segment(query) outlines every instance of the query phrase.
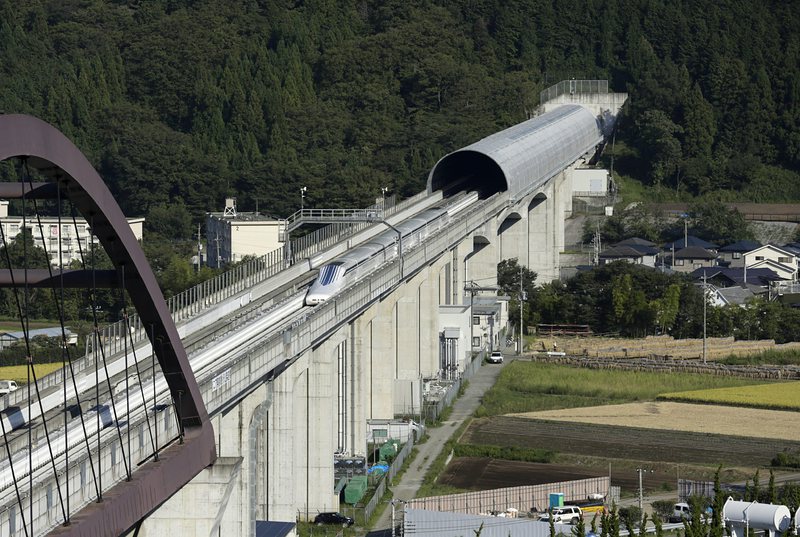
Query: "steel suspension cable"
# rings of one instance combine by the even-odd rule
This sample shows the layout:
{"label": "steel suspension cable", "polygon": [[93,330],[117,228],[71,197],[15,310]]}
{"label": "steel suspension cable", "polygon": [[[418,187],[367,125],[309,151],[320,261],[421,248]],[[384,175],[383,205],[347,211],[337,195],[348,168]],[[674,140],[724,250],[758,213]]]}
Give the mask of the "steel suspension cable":
{"label": "steel suspension cable", "polygon": [[[2,427],[3,439],[8,460],[18,505],[19,505],[22,522],[26,537],[28,537],[27,525],[25,519],[25,510],[15,471],[5,425],[5,420],[0,419],[0,424]],[[13,288],[16,289],[14,285],[14,279],[7,239],[2,227],[0,225],[0,237],[2,240],[2,246],[11,278]]]}
{"label": "steel suspension cable", "polygon": [[[97,491],[97,503],[103,502],[102,477],[101,435],[102,427],[102,414],[100,402],[100,388],[98,352],[100,341],[94,304],[94,293],[96,293],[96,283],[94,265],[94,243],[92,239],[93,219],[86,223],[89,227],[88,239],[90,243],[92,258],[92,288],[90,292],[94,321],[91,334],[92,340],[92,353],[94,358],[95,380],[95,399],[97,442],[97,473],[95,479]],[[71,217],[76,236],[81,269],[86,270],[86,261],[77,221],[75,206],[71,205]],[[87,446],[90,444],[87,436]]]}
{"label": "steel suspension cable", "polygon": [[[125,337],[124,344],[125,372],[125,388],[126,410],[126,421],[128,452],[128,468],[127,481],[131,480],[132,468],[131,431],[130,395],[130,377],[128,374],[129,367],[128,354],[128,341]],[[125,266],[121,265],[122,281],[120,287],[123,316],[126,316],[125,307]]]}
{"label": "steel suspension cable", "polygon": [[[59,279],[60,302],[55,296],[55,289],[53,289],[54,299],[58,313],[62,337],[62,356],[65,356],[76,401],[84,439],[96,494],[100,494],[97,482],[97,477],[94,466],[94,462],[91,456],[91,452],[85,419],[83,413],[82,403],[75,376],[73,361],[67,342],[66,329],[64,319],[64,265],[62,245],[62,209],[61,188],[56,189],[57,198],[58,252],[59,266],[60,270]],[[64,409],[65,431],[65,452],[68,451],[67,434],[67,383],[64,381]],[[67,478],[67,509],[69,513],[69,482]],[[52,266],[48,262],[48,268],[51,282],[53,279]],[[31,181],[31,191],[33,186]],[[65,461],[65,466],[69,466]],[[34,206],[36,207],[35,197]],[[28,177],[30,182],[30,174]],[[77,233],[77,225],[75,228]]]}
{"label": "steel suspension cable", "polygon": [[[33,532],[33,488],[32,429],[31,423],[32,409],[30,382],[32,377],[38,403],[41,420],[45,435],[45,441],[47,445],[52,469],[64,521],[68,523],[68,516],[65,506],[65,501],[61,491],[61,485],[52,446],[43,403],[33,362],[33,355],[30,343],[29,314],[30,308],[29,302],[30,294],[28,275],[27,241],[23,237],[24,292],[25,322],[26,326],[23,330],[26,343],[29,375],[28,382],[28,410],[29,454],[30,507],[31,527]],[[25,229],[26,217],[26,207],[25,202],[27,196],[24,192],[24,177],[23,179],[23,193],[22,200],[23,222],[23,229]],[[23,163],[24,174],[31,185],[27,162],[24,158]],[[36,213],[41,239],[44,246],[44,237],[40,217]],[[34,209],[38,212],[34,199],[34,203]],[[66,471],[68,482],[69,476],[67,467]],[[64,446],[66,454],[68,446]],[[33,241],[33,231],[30,237]],[[50,264],[48,255],[47,263]]]}
{"label": "steel suspension cable", "polygon": [[[123,456],[123,462],[125,466],[126,475],[130,477],[130,471],[127,460],[121,430],[119,426],[119,415],[118,415],[110,378],[104,344],[100,341],[99,346],[105,377],[114,417],[114,423]],[[94,240],[91,240],[91,263],[92,283],[91,306],[93,321],[93,327],[98,339],[100,331],[97,316],[96,294],[97,290],[96,283],[96,258]],[[100,411],[99,398],[99,379],[96,385],[98,401],[98,415]],[[100,433],[101,429],[98,427],[98,453],[99,453],[101,442]],[[94,220],[92,216],[90,224],[93,236],[94,233]],[[98,367],[95,371],[99,371]]]}
{"label": "steel suspension cable", "polygon": [[[146,401],[147,399],[144,392],[144,384],[142,381],[143,378],[140,370],[132,333],[127,312],[125,301],[123,299],[123,316],[125,323],[127,335],[129,337],[134,361],[134,365],[139,382],[140,394],[141,394],[145,412],[145,418],[150,438],[152,448],[157,460],[157,451],[152,428],[150,423],[149,414],[147,410]],[[152,382],[155,386],[156,379],[155,376],[155,368],[153,368]],[[151,340],[151,348],[154,348],[153,340]],[[155,419],[155,409],[154,411],[154,421]]]}

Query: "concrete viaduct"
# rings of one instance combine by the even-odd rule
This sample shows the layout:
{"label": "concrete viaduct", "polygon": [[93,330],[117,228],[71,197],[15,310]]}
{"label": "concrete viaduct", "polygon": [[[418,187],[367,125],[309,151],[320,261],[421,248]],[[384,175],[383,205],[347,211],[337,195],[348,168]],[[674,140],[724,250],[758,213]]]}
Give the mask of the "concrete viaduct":
{"label": "concrete viaduct", "polygon": [[[464,231],[461,237],[383,298],[372,303],[350,322],[343,324],[319,345],[306,351],[278,377],[262,385],[233,409],[213,419],[220,459],[144,522],[144,535],[182,534],[213,535],[217,527],[224,534],[253,535],[255,520],[292,521],[339,509],[339,496],[334,494],[333,454],[365,455],[368,420],[392,419],[399,413],[409,413],[409,400],[420,400],[421,379],[442,376],[439,340],[446,324],[459,327],[460,371],[470,355],[470,295],[463,290],[474,280],[486,287],[496,285],[498,261],[513,258],[538,273],[540,282],[555,279],[559,273],[558,253],[564,249],[564,218],[571,213],[573,169],[586,163],[602,145],[604,125],[588,107],[562,106],[552,112],[503,131],[444,157],[429,174],[428,194],[442,190],[445,196],[455,193],[450,181],[455,177],[470,177],[455,188],[462,190],[478,189],[486,199],[500,192],[480,224]],[[622,101],[614,94],[616,101],[602,103],[605,110]]]}
{"label": "concrete viaduct", "polygon": [[[582,95],[579,91],[563,97],[570,102],[443,157],[430,172],[427,191],[401,205],[390,216],[397,223],[427,205],[438,204],[461,191],[478,191],[480,200],[441,231],[358,283],[342,297],[313,309],[298,304],[290,316],[249,335],[229,350],[223,346],[243,330],[295,298],[313,275],[309,271],[380,230],[377,223],[344,240],[318,241],[325,248],[291,267],[271,272],[257,281],[251,274],[239,282],[230,282],[230,290],[215,304],[201,292],[171,309],[179,334],[185,339],[213,328],[215,335],[189,354],[216,439],[216,460],[146,518],[138,529],[138,535],[255,535],[256,521],[289,522],[340,509],[334,478],[335,455],[349,458],[366,455],[369,422],[411,414],[422,398],[425,380],[458,375],[483,341],[473,342],[472,294],[464,291],[476,282],[485,287],[496,285],[498,261],[513,258],[538,273],[540,282],[559,277],[559,253],[564,247],[564,220],[571,212],[573,170],[586,164],[603,146],[625,94]],[[22,534],[13,502],[0,511],[0,535]],[[48,502],[33,534],[59,523]],[[194,358],[213,354],[215,346],[226,349],[215,362],[199,370]],[[242,313],[262,299],[271,305],[247,315]],[[446,360],[441,342],[447,339],[450,351]],[[91,502],[91,494],[83,493],[83,504]],[[494,330],[495,345],[503,326]]]}

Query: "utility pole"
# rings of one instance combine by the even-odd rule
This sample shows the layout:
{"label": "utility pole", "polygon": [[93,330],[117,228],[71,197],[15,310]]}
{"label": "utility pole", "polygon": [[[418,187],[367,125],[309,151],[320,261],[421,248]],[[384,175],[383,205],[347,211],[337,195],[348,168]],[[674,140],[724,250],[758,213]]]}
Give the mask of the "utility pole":
{"label": "utility pole", "polygon": [[598,221],[596,228],[593,239],[593,264],[597,266],[599,263],[599,256],[601,249],[601,241],[600,226]]}
{"label": "utility pole", "polygon": [[688,248],[688,220],[684,220],[684,248]]}
{"label": "utility pole", "polygon": [[475,286],[475,282],[471,280],[470,283],[470,341],[470,359],[471,361],[474,350],[474,302]]}
{"label": "utility pole", "polygon": [[643,468],[637,468],[638,477],[639,485],[639,491],[638,506],[641,514],[643,511],[643,493],[642,476]]}
{"label": "utility pole", "polygon": [[519,336],[518,351],[518,355],[521,355],[523,350],[523,337],[524,333],[523,328],[523,304],[527,297],[523,286],[523,267],[524,266],[520,265],[520,327]]}
{"label": "utility pole", "polygon": [[199,273],[202,263],[202,259],[201,255],[202,250],[201,235],[201,227],[198,223],[197,234],[197,255],[198,257],[197,270]]}
{"label": "utility pole", "polygon": [[639,486],[639,493],[638,504],[640,511],[640,518],[644,514],[643,507],[643,495],[642,474],[645,472],[653,472],[653,470],[648,470],[640,467],[635,469],[638,474]]}
{"label": "utility pole", "polygon": [[703,341],[703,363],[706,364],[707,354],[707,334],[706,330],[707,314],[707,284],[706,273],[704,269],[703,276]]}
{"label": "utility pole", "polygon": [[216,233],[215,243],[216,245],[216,268],[220,268],[221,267],[220,242],[219,231],[217,228]]}

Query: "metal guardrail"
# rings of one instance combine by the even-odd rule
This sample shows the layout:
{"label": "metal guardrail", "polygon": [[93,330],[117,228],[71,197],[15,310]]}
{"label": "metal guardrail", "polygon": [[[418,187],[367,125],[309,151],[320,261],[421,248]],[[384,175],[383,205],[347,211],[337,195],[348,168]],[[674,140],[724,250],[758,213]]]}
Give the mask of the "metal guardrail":
{"label": "metal guardrail", "polygon": [[[283,247],[242,264],[166,300],[176,326],[277,274],[288,267]],[[98,334],[98,344],[93,343],[91,335],[87,338],[83,357],[72,358],[72,368],[76,375],[95,363],[95,352],[108,358],[118,353],[147,342],[147,334],[136,313],[129,315],[130,335],[123,320],[104,326]],[[292,242],[293,259],[306,258],[326,249],[368,227],[371,223],[329,225]],[[387,204],[384,212],[387,217],[419,202],[428,195],[424,191],[398,204]],[[39,386],[41,390],[63,385],[65,380],[64,370],[60,369],[39,379]],[[23,389],[9,394],[6,406],[20,405],[28,399]]]}
{"label": "metal guardrail", "polygon": [[[198,380],[208,412],[212,415],[226,408],[240,396],[246,394],[254,380],[263,378],[272,370],[287,360],[291,360],[332,333],[344,322],[351,319],[401,282],[400,262],[395,260],[357,283],[334,298],[314,308],[303,320],[279,333],[274,333],[263,339],[237,349],[224,366],[200,375]],[[418,247],[404,254],[403,268],[404,276],[409,276],[443,254],[506,205],[507,201],[500,197],[485,202],[466,214],[462,213],[456,220]],[[224,387],[217,382],[215,390],[210,389],[214,378],[225,378]]]}
{"label": "metal guardrail", "polygon": [[[240,396],[246,395],[253,382],[263,378],[278,365],[300,354],[399,284],[401,280],[400,261],[396,260],[353,286],[338,297],[315,308],[302,322],[282,332],[238,349],[227,364],[202,373],[197,378],[208,412],[212,415],[236,402]],[[404,276],[411,275],[441,255],[506,205],[506,200],[499,197],[486,201],[467,213],[461,213],[458,219],[403,257]],[[241,268],[222,275],[216,282],[208,283],[206,288],[190,290],[183,304],[187,307],[201,300],[209,307],[264,279],[265,267],[246,264],[248,268]],[[59,523],[56,504],[53,500],[53,479],[52,473],[39,477],[33,490],[36,523],[53,527]],[[89,456],[79,448],[77,452],[70,450],[70,480],[79,483],[70,490],[71,505],[85,505],[94,500],[91,485],[81,464],[86,464]],[[103,483],[118,482],[125,478],[121,454],[111,446],[119,443],[119,439],[110,438],[110,427],[104,434],[109,434],[103,442]],[[137,461],[147,457],[148,441],[143,415],[131,427],[132,460]],[[108,349],[124,348],[125,330],[119,322],[103,330],[104,337],[114,336],[112,340],[104,342]],[[177,434],[174,421],[162,412],[158,415],[160,427],[167,421],[162,438],[174,438]],[[6,502],[6,515],[17,520],[16,502]],[[140,326],[137,330],[139,340],[145,336]],[[84,357],[82,367],[87,367],[89,360]],[[417,202],[421,195],[408,204]]]}

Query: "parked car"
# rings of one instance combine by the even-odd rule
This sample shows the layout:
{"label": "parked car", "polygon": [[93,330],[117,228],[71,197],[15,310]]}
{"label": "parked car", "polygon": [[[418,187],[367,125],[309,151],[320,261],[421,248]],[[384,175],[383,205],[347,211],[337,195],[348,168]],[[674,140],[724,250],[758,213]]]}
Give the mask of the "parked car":
{"label": "parked car", "polygon": [[[583,516],[582,511],[579,506],[563,506],[552,509],[553,521],[554,523],[569,524],[577,524],[579,519]],[[550,513],[548,512],[543,515],[538,519],[549,523]]]}
{"label": "parked car", "polygon": [[496,364],[503,363],[503,356],[501,351],[497,350],[494,350],[487,358],[487,362]]}
{"label": "parked car", "polygon": [[324,513],[320,513],[314,518],[314,523],[318,525],[331,524],[341,525],[343,527],[348,527],[354,525],[354,520],[351,518],[337,512],[326,512]]}
{"label": "parked car", "polygon": [[18,388],[16,381],[10,380],[0,380],[0,396],[5,395],[17,390]]}

